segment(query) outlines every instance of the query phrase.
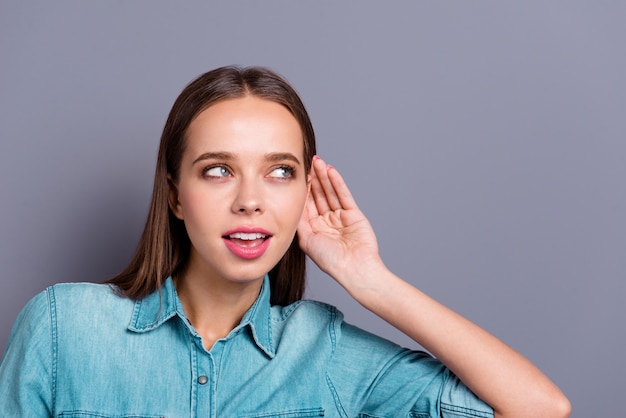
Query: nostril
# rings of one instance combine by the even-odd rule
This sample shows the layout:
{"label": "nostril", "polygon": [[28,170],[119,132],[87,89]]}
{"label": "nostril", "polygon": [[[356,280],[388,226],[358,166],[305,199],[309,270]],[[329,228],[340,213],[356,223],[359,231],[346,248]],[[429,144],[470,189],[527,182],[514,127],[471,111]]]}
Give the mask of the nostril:
{"label": "nostril", "polygon": [[260,207],[250,208],[245,207],[241,207],[237,209],[238,214],[239,213],[258,213],[262,212],[262,209]]}

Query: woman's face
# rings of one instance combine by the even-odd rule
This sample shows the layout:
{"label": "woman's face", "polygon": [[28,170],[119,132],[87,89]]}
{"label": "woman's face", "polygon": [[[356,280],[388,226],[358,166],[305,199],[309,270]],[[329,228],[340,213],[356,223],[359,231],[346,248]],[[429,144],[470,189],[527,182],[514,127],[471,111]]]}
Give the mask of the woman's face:
{"label": "woman's face", "polygon": [[298,122],[286,108],[274,102],[252,96],[220,101],[200,113],[189,126],[178,181],[170,196],[170,205],[176,217],[183,220],[192,245],[187,273],[198,274],[211,279],[245,282],[262,278],[283,256],[291,244],[308,195],[308,183],[303,160],[303,135]]}

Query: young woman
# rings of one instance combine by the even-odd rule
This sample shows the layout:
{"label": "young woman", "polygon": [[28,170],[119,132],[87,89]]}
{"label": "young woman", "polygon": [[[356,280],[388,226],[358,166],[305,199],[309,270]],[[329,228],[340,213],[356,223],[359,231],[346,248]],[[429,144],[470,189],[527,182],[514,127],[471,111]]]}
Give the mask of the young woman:
{"label": "young woman", "polygon": [[[314,133],[304,106],[293,89],[277,75],[266,69],[225,67],[204,74],[184,89],[172,108],[162,135],[148,220],[135,257],[125,271],[105,284],[58,284],[47,289],[28,303],[15,323],[0,371],[0,410],[3,417],[430,417],[567,417],[571,406],[557,387],[532,364],[490,334],[436,302],[389,271],[379,257],[375,236],[337,170],[315,155]],[[437,357],[403,348],[344,323],[335,307],[303,300],[306,254],[364,306],[410,336]]]}

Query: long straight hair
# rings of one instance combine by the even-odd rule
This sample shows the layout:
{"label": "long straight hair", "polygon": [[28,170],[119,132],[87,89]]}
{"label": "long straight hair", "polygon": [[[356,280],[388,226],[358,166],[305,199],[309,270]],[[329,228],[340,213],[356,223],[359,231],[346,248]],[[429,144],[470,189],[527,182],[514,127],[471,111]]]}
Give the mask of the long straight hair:
{"label": "long straight hair", "polygon": [[[160,290],[165,279],[183,270],[189,258],[191,244],[183,222],[172,213],[168,203],[169,190],[172,186],[169,181],[177,182],[182,158],[186,144],[186,133],[190,124],[199,113],[221,100],[253,96],[268,100],[282,105],[288,109],[298,122],[301,128],[304,142],[304,164],[306,175],[310,171],[312,158],[316,153],[314,131],[308,114],[299,96],[286,80],[270,70],[260,67],[234,67],[230,66],[212,70],[200,76],[185,87],[174,103],[162,133],[155,172],[153,192],[146,224],[135,253],[129,265],[118,275],[106,282],[114,285],[123,296],[136,300]],[[288,250],[269,273],[271,292],[271,304],[276,305],[287,305],[302,298],[304,292],[306,263],[304,253],[299,247],[297,233]]]}

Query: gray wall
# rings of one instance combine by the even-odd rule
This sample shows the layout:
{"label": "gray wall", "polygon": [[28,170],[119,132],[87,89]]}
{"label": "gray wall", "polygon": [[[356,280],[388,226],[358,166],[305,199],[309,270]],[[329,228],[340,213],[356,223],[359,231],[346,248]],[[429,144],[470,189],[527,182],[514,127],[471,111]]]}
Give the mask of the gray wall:
{"label": "gray wall", "polygon": [[[11,325],[23,303],[46,286],[59,281],[101,281],[122,269],[133,251],[146,214],[159,135],[172,101],[189,80],[208,69],[226,64],[267,65],[287,76],[302,94],[317,129],[320,154],[343,172],[361,206],[376,228],[385,261],[395,272],[503,339],[539,365],[572,399],[575,417],[621,415],[626,339],[623,322],[626,267],[626,71],[624,3],[615,1],[429,2],[234,1],[230,2],[116,1],[0,1],[0,233],[0,344],[4,346]],[[312,269],[308,296],[338,305],[350,321],[408,346],[416,345],[356,305],[330,279]]]}

